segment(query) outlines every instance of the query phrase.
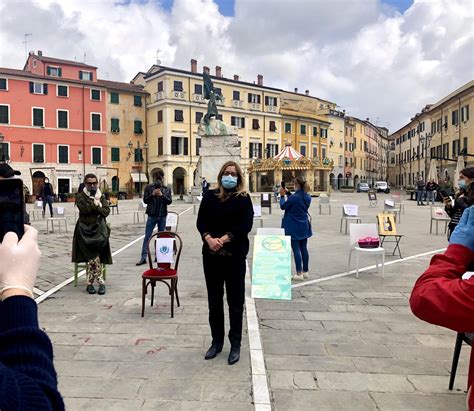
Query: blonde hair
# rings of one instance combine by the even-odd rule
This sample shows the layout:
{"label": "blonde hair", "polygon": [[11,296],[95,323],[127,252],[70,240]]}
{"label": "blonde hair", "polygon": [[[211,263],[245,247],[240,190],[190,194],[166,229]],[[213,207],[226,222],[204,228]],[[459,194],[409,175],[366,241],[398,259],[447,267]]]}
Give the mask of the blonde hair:
{"label": "blonde hair", "polygon": [[245,190],[245,186],[241,167],[234,161],[228,161],[224,163],[219,172],[217,177],[218,191],[217,196],[220,201],[224,201],[228,199],[231,194],[227,191],[224,188],[221,181],[223,175],[227,167],[231,166],[235,167],[237,175],[237,181],[236,192],[232,194],[236,196],[240,195],[247,196],[247,191]]}

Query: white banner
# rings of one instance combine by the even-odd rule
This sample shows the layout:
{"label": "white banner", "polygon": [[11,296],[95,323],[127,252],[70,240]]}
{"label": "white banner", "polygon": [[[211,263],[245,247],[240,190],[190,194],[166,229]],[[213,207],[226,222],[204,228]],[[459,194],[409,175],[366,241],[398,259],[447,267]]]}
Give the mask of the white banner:
{"label": "white banner", "polygon": [[262,215],[262,209],[260,205],[255,205],[253,206],[254,214],[254,218],[257,217],[261,217]]}
{"label": "white banner", "polygon": [[156,257],[158,263],[173,263],[173,254],[174,238],[157,238],[155,246],[156,246]]}
{"label": "white banner", "polygon": [[344,204],[343,206],[344,212],[347,216],[356,217],[358,216],[358,205]]}

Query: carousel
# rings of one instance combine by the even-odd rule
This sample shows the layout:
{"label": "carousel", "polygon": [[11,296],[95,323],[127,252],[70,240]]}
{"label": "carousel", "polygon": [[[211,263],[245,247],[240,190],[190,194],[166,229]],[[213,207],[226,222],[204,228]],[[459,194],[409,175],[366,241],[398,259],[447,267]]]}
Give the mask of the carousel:
{"label": "carousel", "polygon": [[283,180],[288,188],[292,190],[292,183],[294,178],[299,176],[304,177],[310,187],[310,194],[317,195],[324,193],[328,194],[329,186],[329,174],[333,167],[333,161],[327,158],[322,159],[316,158],[307,158],[293,148],[290,143],[286,143],[285,147],[274,158],[260,159],[256,159],[252,161],[248,170],[250,177],[250,190],[253,192],[272,192]]}

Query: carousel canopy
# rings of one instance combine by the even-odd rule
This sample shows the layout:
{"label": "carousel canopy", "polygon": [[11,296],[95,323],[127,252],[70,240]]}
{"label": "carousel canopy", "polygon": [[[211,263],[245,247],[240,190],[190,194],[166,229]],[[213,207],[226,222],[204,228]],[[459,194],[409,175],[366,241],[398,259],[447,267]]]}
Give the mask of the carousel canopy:
{"label": "carousel canopy", "polygon": [[282,160],[286,158],[290,159],[291,161],[299,159],[303,157],[304,156],[289,145],[287,145],[273,158],[276,160]]}

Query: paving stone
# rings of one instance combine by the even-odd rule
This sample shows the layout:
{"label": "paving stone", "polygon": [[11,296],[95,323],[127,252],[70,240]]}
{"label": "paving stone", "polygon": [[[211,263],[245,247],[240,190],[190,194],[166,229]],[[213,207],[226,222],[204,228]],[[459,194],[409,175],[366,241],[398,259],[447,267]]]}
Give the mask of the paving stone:
{"label": "paving stone", "polygon": [[371,397],[373,398],[380,410],[389,411],[411,410],[428,411],[452,411],[456,410],[463,411],[466,409],[465,400],[465,396],[453,394],[430,394],[404,393],[400,394],[394,393],[371,393]]}
{"label": "paving stone", "polygon": [[108,362],[110,363],[103,363],[98,366],[96,362],[90,361],[76,361],[55,359],[54,363],[56,371],[60,376],[81,377],[100,377],[107,378],[112,376],[119,366],[120,363]]}
{"label": "paving stone", "polygon": [[102,411],[121,411],[125,410],[130,411],[141,411],[144,401],[143,399],[127,399],[123,400],[119,399],[110,399],[70,398],[65,398],[65,406],[67,410],[80,411],[87,411],[100,409]]}
{"label": "paving stone", "polygon": [[280,342],[274,341],[276,342],[267,342],[265,345],[265,354],[275,354],[298,355],[327,355],[327,351],[325,349],[323,344],[314,342],[295,342],[284,344],[280,341]]}
{"label": "paving stone", "polygon": [[309,321],[285,320],[278,320],[260,319],[260,324],[262,329],[268,328],[286,330],[325,330],[321,322],[315,321],[307,322]]}
{"label": "paving stone", "polygon": [[464,390],[466,389],[467,382],[465,378],[461,378],[457,375],[453,391],[448,391],[448,385],[449,379],[445,376],[421,375],[407,375],[407,379],[412,383],[416,390],[426,394],[439,393],[441,394],[452,393],[464,394]]}
{"label": "paving stone", "polygon": [[451,366],[449,361],[438,361],[412,360],[393,358],[353,358],[353,362],[358,371],[368,373],[377,373],[383,371],[384,373],[401,374],[403,375],[408,374],[445,375],[449,375],[447,365]]}
{"label": "paving stone", "polygon": [[346,356],[353,357],[394,357],[390,350],[385,346],[374,344],[345,344],[333,343],[331,344],[325,344],[325,346],[330,355]]}
{"label": "paving stone", "polygon": [[293,382],[296,389],[305,390],[310,390],[317,389],[316,380],[313,375],[313,374],[309,372],[304,372],[298,371],[293,374]]}
{"label": "paving stone", "polygon": [[450,348],[454,348],[455,343],[456,339],[456,335],[453,331],[452,335],[430,335],[420,334],[414,336],[419,343],[427,347]]}
{"label": "paving stone", "polygon": [[128,378],[126,379],[108,379],[104,380],[103,378],[91,377],[86,378],[82,377],[77,377],[60,376],[58,380],[60,393],[65,397],[101,398],[105,401],[109,398],[116,398],[127,399],[136,398],[139,389],[144,380]]}
{"label": "paving stone", "polygon": [[346,321],[323,321],[322,323],[325,330],[329,330],[334,331],[336,330],[349,332],[354,331],[366,331],[387,332],[391,331],[387,324],[378,322],[370,321],[365,321],[350,322]]}
{"label": "paving stone", "polygon": [[361,338],[365,343],[380,344],[388,344],[392,345],[396,344],[405,345],[415,345],[419,344],[419,340],[414,336],[407,334],[399,334],[391,332],[390,333],[368,332],[361,332],[359,334]]}
{"label": "paving stone", "polygon": [[328,321],[351,322],[358,322],[366,321],[370,318],[367,315],[358,313],[348,313],[326,312],[303,312],[304,318],[310,321]]}
{"label": "paving stone", "polygon": [[305,371],[314,371],[318,370],[327,371],[343,371],[356,370],[350,358],[346,357],[313,356],[280,355],[266,355],[266,361],[267,369],[272,370],[282,370]]}

